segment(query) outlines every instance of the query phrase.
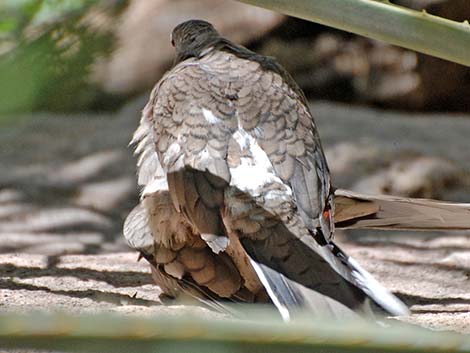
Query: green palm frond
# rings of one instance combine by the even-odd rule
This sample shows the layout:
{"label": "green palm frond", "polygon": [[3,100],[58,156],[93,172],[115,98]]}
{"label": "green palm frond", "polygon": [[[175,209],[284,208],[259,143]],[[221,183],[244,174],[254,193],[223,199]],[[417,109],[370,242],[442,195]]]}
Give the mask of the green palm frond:
{"label": "green palm frond", "polygon": [[243,2],[308,20],[396,45],[465,65],[470,67],[470,25],[468,21],[460,23],[429,14],[424,11],[420,12],[400,6],[394,5],[387,1],[367,0],[239,0]]}

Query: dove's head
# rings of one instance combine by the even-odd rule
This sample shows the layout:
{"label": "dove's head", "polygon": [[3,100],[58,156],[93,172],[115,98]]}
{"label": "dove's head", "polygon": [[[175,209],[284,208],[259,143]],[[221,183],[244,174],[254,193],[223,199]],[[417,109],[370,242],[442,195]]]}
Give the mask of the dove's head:
{"label": "dove's head", "polygon": [[176,51],[176,55],[175,64],[190,57],[198,57],[205,53],[207,49],[211,48],[221,37],[212,25],[208,22],[201,20],[189,20],[177,25],[173,30],[171,36],[171,42]]}

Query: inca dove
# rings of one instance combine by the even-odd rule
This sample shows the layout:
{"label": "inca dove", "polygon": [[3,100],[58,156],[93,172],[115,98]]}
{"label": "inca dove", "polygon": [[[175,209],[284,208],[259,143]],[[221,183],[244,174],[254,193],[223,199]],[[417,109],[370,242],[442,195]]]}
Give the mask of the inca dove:
{"label": "inca dove", "polygon": [[[407,314],[407,308],[375,280],[331,240],[334,227],[335,195],[331,186],[328,168],[314,121],[302,92],[290,76],[274,59],[256,54],[221,37],[208,22],[193,20],[177,25],[172,34],[172,43],[176,50],[175,66],[156,85],[143,112],[141,123],[133,138],[138,155],[138,183],[143,187],[141,204],[132,211],[125,223],[124,234],[130,245],[140,251],[151,264],[154,278],[167,294],[176,296],[182,289],[203,300],[215,303],[222,299],[244,302],[271,301],[286,319],[294,309],[313,302],[313,307],[336,301],[353,310],[360,310],[371,299],[374,307],[393,315]],[[353,225],[356,219],[374,218],[383,205],[359,195],[337,190],[338,215],[343,226]]]}

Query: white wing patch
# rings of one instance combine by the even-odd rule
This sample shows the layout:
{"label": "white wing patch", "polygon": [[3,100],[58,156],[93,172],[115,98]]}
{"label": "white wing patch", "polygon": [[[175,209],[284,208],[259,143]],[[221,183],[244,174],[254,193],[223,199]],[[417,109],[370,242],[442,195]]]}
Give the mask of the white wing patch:
{"label": "white wing patch", "polygon": [[179,140],[171,144],[166,151],[163,160],[163,164],[166,165],[170,165],[180,157],[181,148]]}
{"label": "white wing patch", "polygon": [[[242,191],[247,192],[253,196],[264,196],[264,198],[278,198],[292,195],[292,190],[286,185],[282,181],[276,174],[271,162],[263,149],[258,144],[255,139],[240,127],[232,136],[238,144],[241,150],[241,155],[240,162],[238,166],[230,168],[231,177],[231,185]],[[263,190],[264,187],[273,183],[279,184],[282,190],[276,189]]]}
{"label": "white wing patch", "polygon": [[167,179],[165,178],[155,178],[150,182],[146,185],[142,191],[141,197],[144,198],[149,195],[159,192],[163,191],[168,192],[169,188],[168,186]]}
{"label": "white wing patch", "polygon": [[208,123],[213,124],[217,124],[221,122],[222,122],[222,120],[216,117],[210,110],[203,108],[202,109],[202,110],[204,117]]}
{"label": "white wing patch", "polygon": [[149,216],[147,211],[140,203],[130,212],[126,219],[124,223],[123,230],[123,234],[129,246],[146,254],[154,254],[154,239],[152,235],[151,231],[148,225],[149,220]]}

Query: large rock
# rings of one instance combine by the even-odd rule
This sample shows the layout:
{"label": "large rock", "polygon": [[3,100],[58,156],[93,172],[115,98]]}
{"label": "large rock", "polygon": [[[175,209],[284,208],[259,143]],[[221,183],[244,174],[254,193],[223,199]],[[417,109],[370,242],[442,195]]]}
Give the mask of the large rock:
{"label": "large rock", "polygon": [[[315,97],[373,104],[401,109],[455,111],[470,111],[470,68],[457,64],[374,40],[303,21],[290,19],[271,35],[257,45],[256,49],[267,55],[276,56],[311,97]],[[470,17],[470,7],[467,0],[406,0],[396,2],[417,9],[424,9],[431,14],[461,22]]]}
{"label": "large rock", "polygon": [[94,77],[106,92],[115,94],[126,95],[142,92],[154,85],[171,64],[174,56],[174,51],[170,44],[170,34],[173,28],[179,23],[192,18],[209,20],[223,35],[238,43],[246,43],[259,38],[281,22],[285,16],[276,13],[233,1],[213,0],[192,1],[154,0],[150,1],[132,0],[124,13],[116,20],[119,24],[116,28],[117,43],[114,53],[108,58],[98,63]]}
{"label": "large rock", "polygon": [[353,186],[354,191],[377,194],[388,194],[400,196],[406,196],[422,198],[442,198],[445,190],[451,186],[458,185],[461,176],[463,171],[454,164],[447,160],[433,157],[417,156],[403,156],[396,159],[388,166],[369,176],[364,177]]}

